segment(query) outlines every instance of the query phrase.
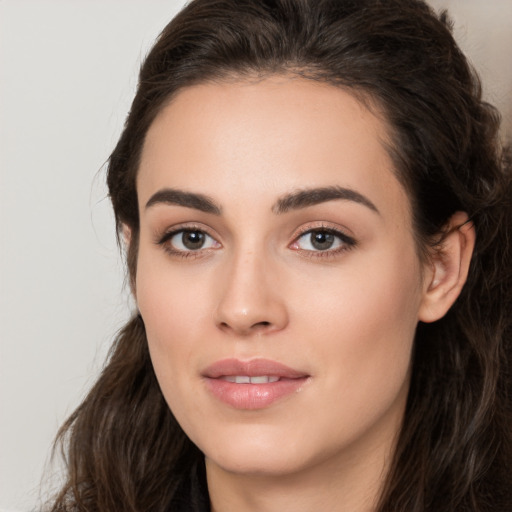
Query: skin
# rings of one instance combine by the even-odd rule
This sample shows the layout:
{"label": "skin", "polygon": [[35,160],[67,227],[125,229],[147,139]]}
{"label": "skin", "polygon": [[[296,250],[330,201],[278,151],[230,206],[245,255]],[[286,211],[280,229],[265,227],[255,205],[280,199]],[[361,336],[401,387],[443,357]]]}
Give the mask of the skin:
{"label": "skin", "polygon": [[[204,452],[213,511],[307,511],[316,510],[373,511],[388,468],[404,412],[410,377],[411,352],[417,320],[432,321],[443,315],[459,293],[465,279],[473,238],[471,226],[449,231],[442,256],[420,263],[413,236],[409,198],[395,175],[391,160],[384,146],[389,128],[348,93],[331,86],[287,77],[271,77],[261,81],[200,84],[181,91],[161,112],[147,133],[137,181],[140,213],[140,234],[135,289],[136,300],[145,323],[151,357],[164,397],[186,434]],[[204,369],[218,360],[232,357],[244,361],[265,357],[308,374],[300,389],[262,409],[240,410],[218,400],[205,386]],[[277,201],[302,189],[343,187],[364,196],[368,204],[348,198],[331,200],[278,212]],[[219,211],[206,211],[176,203],[176,195],[161,201],[155,194],[170,188],[209,197]],[[205,244],[194,251],[181,244],[182,234],[165,235],[185,228],[206,233]],[[308,231],[324,234],[326,229],[340,231],[331,249],[315,248]],[[454,227],[464,222],[465,214],[457,214],[451,221]]]}

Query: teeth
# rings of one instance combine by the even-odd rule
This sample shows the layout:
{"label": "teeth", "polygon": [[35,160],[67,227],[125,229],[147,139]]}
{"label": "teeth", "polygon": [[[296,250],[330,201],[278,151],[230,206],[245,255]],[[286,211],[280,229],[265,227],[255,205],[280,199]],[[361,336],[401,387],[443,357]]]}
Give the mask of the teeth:
{"label": "teeth", "polygon": [[256,376],[252,377],[248,376],[223,376],[222,379],[229,382],[240,384],[263,384],[277,382],[280,378],[277,376]]}
{"label": "teeth", "polygon": [[279,380],[279,377],[275,376],[255,376],[257,377],[252,377],[250,378],[250,382],[254,384],[261,384],[275,382]]}

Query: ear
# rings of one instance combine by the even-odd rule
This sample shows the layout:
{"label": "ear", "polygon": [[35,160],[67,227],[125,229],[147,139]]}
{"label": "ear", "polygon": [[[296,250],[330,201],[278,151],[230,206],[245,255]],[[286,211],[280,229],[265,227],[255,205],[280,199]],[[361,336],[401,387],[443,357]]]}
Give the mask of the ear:
{"label": "ear", "polygon": [[425,322],[434,322],[444,316],[458,297],[466,281],[475,242],[475,231],[474,226],[465,212],[456,212],[450,219],[444,230],[444,235],[440,245],[431,256],[425,271],[423,296],[420,306],[418,320]]}
{"label": "ear", "polygon": [[134,252],[129,250],[132,243],[133,237],[132,228],[127,225],[128,224],[123,223],[121,229],[122,239],[124,244],[124,248],[127,260],[128,273],[130,288],[133,296],[136,300],[136,292],[135,281],[133,273],[133,267],[136,262],[132,261]]}
{"label": "ear", "polygon": [[127,224],[123,223],[121,229],[121,230],[123,241],[125,245],[125,249],[128,250],[132,237],[132,231],[131,229]]}

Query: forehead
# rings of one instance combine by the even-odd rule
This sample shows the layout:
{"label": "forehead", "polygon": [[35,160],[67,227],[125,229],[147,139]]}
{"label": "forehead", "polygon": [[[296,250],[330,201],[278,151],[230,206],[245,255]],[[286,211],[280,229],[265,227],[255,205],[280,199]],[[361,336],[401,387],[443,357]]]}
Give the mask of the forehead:
{"label": "forehead", "polygon": [[396,177],[392,161],[386,149],[390,131],[385,121],[378,117],[346,90],[305,79],[277,76],[258,81],[207,83],[182,89],[159,114],[148,131],[142,155],[137,184],[141,203],[157,190],[168,186],[195,191],[198,187],[222,198],[242,197],[246,190],[259,197],[280,195],[294,189],[338,185],[359,189],[363,193],[376,194],[376,202],[388,200],[409,210],[406,194]]}

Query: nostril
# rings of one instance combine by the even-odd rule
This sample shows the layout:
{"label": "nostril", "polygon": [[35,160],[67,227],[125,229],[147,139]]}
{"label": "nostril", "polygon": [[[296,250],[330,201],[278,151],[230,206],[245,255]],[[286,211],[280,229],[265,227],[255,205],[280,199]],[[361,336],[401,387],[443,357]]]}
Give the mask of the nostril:
{"label": "nostril", "polygon": [[[246,331],[247,334],[253,332],[261,330],[265,330],[271,327],[272,323],[269,321],[260,321],[262,322],[257,322],[244,328],[240,326],[234,328],[234,330]],[[223,330],[232,330],[234,326],[231,326],[229,322],[220,322],[219,327]]]}
{"label": "nostril", "polygon": [[254,330],[263,329],[271,326],[271,322],[267,321],[263,321],[253,324],[251,328]]}

